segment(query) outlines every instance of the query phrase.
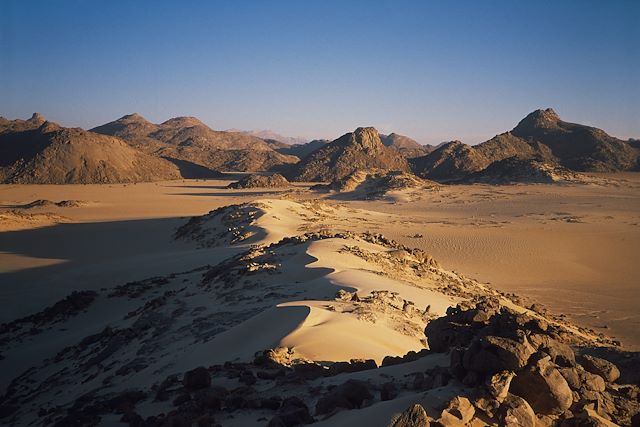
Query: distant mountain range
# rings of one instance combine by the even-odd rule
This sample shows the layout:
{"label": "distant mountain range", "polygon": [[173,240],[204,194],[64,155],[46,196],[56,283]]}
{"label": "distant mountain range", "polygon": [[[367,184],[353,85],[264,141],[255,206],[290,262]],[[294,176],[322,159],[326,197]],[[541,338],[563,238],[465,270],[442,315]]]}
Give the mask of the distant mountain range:
{"label": "distant mountain range", "polygon": [[309,142],[309,139],[301,137],[296,137],[284,136],[274,131],[270,130],[256,130],[246,131],[235,129],[228,129],[227,132],[242,133],[256,137],[265,140],[269,140],[279,142],[287,145],[302,144]]}
{"label": "distant mountain range", "polygon": [[496,136],[474,147],[456,141],[445,144],[428,154],[411,160],[412,169],[417,175],[427,178],[446,181],[454,181],[483,170],[493,163],[512,157],[537,160],[553,165],[558,165],[576,171],[607,172],[640,170],[640,150],[633,140],[624,141],[611,136],[597,128],[562,121],[553,109],[534,111],[521,120],[513,130]]}
{"label": "distant mountain range", "polygon": [[[220,176],[220,171],[278,171],[295,181],[336,181],[358,171],[400,171],[443,182],[483,181],[482,170],[494,177],[517,169],[518,164],[531,171],[562,171],[566,170],[600,172],[640,170],[640,143],[636,140],[622,141],[596,128],[563,121],[552,109],[534,111],[518,123],[513,129],[474,146],[454,141],[435,146],[422,145],[408,137],[396,134],[380,135],[375,128],[361,127],[333,141],[316,140],[300,144],[291,144],[271,138],[263,139],[245,132],[215,131],[194,117],[177,117],[158,124],[151,123],[138,114],[129,115],[87,131],[77,128],[65,128],[48,121],[36,113],[28,120],[10,120],[0,117],[0,182],[27,183],[104,183],[149,181],[181,178],[210,178]],[[504,162],[489,169],[495,163],[510,158],[529,161],[524,163]],[[261,134],[267,136],[279,136],[271,132]]]}
{"label": "distant mountain range", "polygon": [[76,128],[65,128],[46,120],[36,112],[31,119],[10,121],[0,118],[0,183],[25,183],[56,184],[79,183],[119,183],[176,179],[181,177],[179,168],[170,162],[141,152],[131,147],[118,138],[102,135]]}
{"label": "distant mountain range", "polygon": [[180,117],[171,119],[159,124],[153,124],[136,113],[92,129],[91,131],[121,138],[132,146],[146,153],[180,162],[187,162],[216,171],[256,171],[267,170],[276,166],[298,162],[297,158],[276,152],[268,143],[261,139],[244,133],[217,131],[211,129],[199,120],[192,117]]}

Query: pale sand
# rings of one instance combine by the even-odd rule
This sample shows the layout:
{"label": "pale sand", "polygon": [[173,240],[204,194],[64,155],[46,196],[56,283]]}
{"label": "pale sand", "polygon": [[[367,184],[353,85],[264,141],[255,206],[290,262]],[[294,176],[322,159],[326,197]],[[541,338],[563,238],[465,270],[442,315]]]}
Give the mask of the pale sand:
{"label": "pale sand", "polygon": [[[92,201],[80,207],[31,209],[29,213],[63,215],[68,223],[0,233],[0,273],[4,320],[32,313],[78,289],[102,290],[134,280],[215,265],[252,245],[269,243],[311,231],[379,231],[408,245],[423,247],[443,264],[421,271],[413,269],[421,258],[353,235],[257,250],[255,258],[226,268],[253,268],[252,274],[235,276],[226,284],[222,275],[207,289],[202,287],[202,269],[179,275],[162,286],[162,292],[174,292],[174,304],[158,310],[159,319],[174,319],[160,331],[119,350],[117,364],[130,363],[150,349],[145,368],[110,386],[111,391],[123,390],[130,384],[149,388],[173,372],[179,374],[195,366],[252,360],[256,351],[283,346],[292,350],[298,358],[329,362],[359,358],[380,360],[424,348],[424,316],[439,316],[459,298],[443,291],[443,285],[458,283],[466,293],[492,292],[484,285],[446,270],[453,269],[531,297],[526,283],[548,283],[545,295],[559,304],[550,308],[576,314],[586,305],[561,298],[572,288],[558,283],[577,283],[593,295],[606,291],[610,296],[622,291],[632,303],[601,298],[597,301],[613,315],[623,316],[626,305],[637,303],[637,287],[612,287],[613,281],[637,285],[638,271],[631,257],[599,253],[606,243],[611,250],[637,253],[638,187],[573,187],[539,186],[488,187],[477,186],[449,187],[439,193],[411,194],[405,203],[308,201],[317,196],[302,185],[289,192],[244,192],[224,190],[227,181],[111,186],[7,186],[0,188],[0,197],[7,208],[36,199]],[[149,302],[157,292],[137,298],[109,298],[107,289],[87,311],[34,335],[9,343],[3,351],[0,391],[16,373],[34,365],[34,384],[55,377],[66,366],[66,373],[49,393],[38,396],[22,410],[27,421],[41,405],[63,405],[102,385],[108,371],[83,381],[82,358],[64,358],[52,365],[44,361],[85,337],[102,331],[106,325],[122,329],[132,324],[126,315]],[[249,201],[261,214],[245,226],[238,224],[249,237],[230,245],[228,237],[205,247],[188,239],[174,240],[173,232],[187,221],[186,215],[203,214],[215,207]],[[345,411],[330,419],[330,426],[358,422],[381,425],[418,398],[427,408],[439,406],[457,392],[450,387],[418,396],[410,392],[391,402],[380,402],[361,411]],[[637,313],[631,312],[631,318],[621,323],[620,335],[628,346],[636,345]],[[378,370],[376,374],[403,379],[416,366],[408,364]],[[224,222],[214,215],[202,227],[231,235]],[[371,298],[372,304],[334,298],[339,289],[358,293],[361,300]],[[437,353],[420,359],[417,364],[446,366],[447,359]],[[217,334],[215,323],[197,328],[194,317],[231,325]],[[244,425],[251,420],[242,415],[224,420],[224,425]],[[159,411],[151,403],[138,409],[144,415]],[[629,247],[618,243],[617,232],[633,242]],[[592,248],[585,243],[590,239],[604,243]],[[376,291],[396,292],[375,299]],[[176,305],[184,315],[172,318]],[[502,304],[523,310],[503,298]],[[584,331],[571,330],[590,339]],[[334,379],[318,380],[326,385]],[[555,205],[562,199],[562,211]],[[600,278],[595,288],[593,276]]]}
{"label": "pale sand", "polygon": [[[446,187],[442,190],[396,199],[413,201],[392,204],[387,201],[325,201],[364,210],[321,219],[328,229],[380,232],[410,247],[419,247],[432,254],[443,266],[507,291],[514,291],[546,305],[554,312],[566,314],[578,323],[596,328],[618,338],[629,348],[640,348],[640,316],[638,312],[640,273],[636,255],[640,252],[640,178],[628,173],[620,186],[594,186],[523,185],[495,187],[478,185]],[[0,205],[8,207],[38,199],[91,201],[90,205],[70,208],[29,209],[29,214],[50,213],[66,217],[70,223],[0,233],[1,298],[8,308],[1,313],[2,321],[31,313],[63,297],[72,289],[97,289],[151,276],[184,270],[227,257],[231,250],[222,248],[197,249],[192,245],[171,240],[172,231],[185,221],[179,217],[202,214],[217,207],[262,198],[310,199],[320,197],[301,184],[291,191],[240,191],[223,189],[230,181],[183,181],[130,185],[88,185],[42,186],[0,185]],[[299,235],[301,224],[292,212],[280,208],[282,219],[263,218],[264,226],[271,234],[265,241],[274,241],[286,235]],[[417,233],[423,234],[422,238],[407,237]]]}

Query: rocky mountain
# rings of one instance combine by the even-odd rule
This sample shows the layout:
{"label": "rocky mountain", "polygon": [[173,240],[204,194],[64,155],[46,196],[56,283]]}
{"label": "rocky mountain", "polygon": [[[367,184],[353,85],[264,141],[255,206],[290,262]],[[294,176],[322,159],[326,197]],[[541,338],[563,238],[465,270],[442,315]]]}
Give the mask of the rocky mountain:
{"label": "rocky mountain", "polygon": [[581,171],[596,171],[600,172],[630,170],[640,170],[639,158],[640,152],[628,142],[615,138],[598,128],[562,121],[555,111],[549,108],[545,110],[536,110],[523,119],[511,132],[515,136],[530,141],[536,141],[546,145],[559,160],[562,165],[571,169]]}
{"label": "rocky mountain", "polygon": [[394,133],[387,135],[380,135],[381,141],[385,146],[395,150],[408,159],[423,156],[434,150],[435,147],[428,145],[423,145],[408,137]]}
{"label": "rocky mountain", "polygon": [[283,175],[276,173],[272,175],[262,175],[254,174],[248,175],[236,182],[230,183],[226,188],[235,189],[269,188],[273,189],[291,187],[290,183]]}
{"label": "rocky mountain", "polygon": [[414,172],[420,176],[442,180],[455,180],[463,178],[472,173],[481,171],[493,163],[514,157],[527,160],[537,160],[579,171],[611,171],[640,170],[640,150],[628,141],[623,141],[608,135],[602,130],[582,125],[565,122],[551,109],[534,111],[526,117],[511,131],[498,135],[487,141],[475,146],[470,146],[459,142],[449,143],[424,156],[411,160]]}
{"label": "rocky mountain", "polygon": [[0,120],[0,183],[29,183],[52,184],[81,183],[121,183],[176,179],[181,177],[179,167],[165,160],[145,154],[131,147],[119,138],[102,135],[76,128],[65,128],[46,120],[36,112],[30,120]]}
{"label": "rocky mountain", "polygon": [[317,191],[327,191],[340,193],[348,198],[367,200],[372,199],[380,199],[390,194],[401,193],[416,190],[424,191],[427,190],[437,190],[441,186],[432,181],[422,179],[412,174],[398,171],[379,171],[373,170],[369,171],[359,170],[345,177],[328,184],[319,184],[311,188]]}
{"label": "rocky mountain", "polygon": [[460,179],[466,176],[470,173],[484,169],[490,162],[485,156],[472,147],[459,141],[452,141],[441,146],[437,149],[425,156],[415,158],[410,161],[414,172],[419,176],[442,181],[447,181]]}
{"label": "rocky mountain", "polygon": [[501,184],[524,183],[585,183],[590,181],[585,175],[575,172],[563,167],[538,160],[530,159],[522,159],[515,156],[494,162],[484,169],[480,171],[472,173],[464,178],[464,182],[473,183]]}
{"label": "rocky mountain", "polygon": [[407,161],[396,151],[383,145],[377,130],[372,127],[361,127],[352,132],[348,133],[311,153],[292,168],[289,172],[290,179],[297,181],[322,181],[327,182],[341,179],[358,170],[379,169],[384,171],[397,170],[409,173],[409,167]]}
{"label": "rocky mountain", "polygon": [[259,138],[239,132],[226,132],[213,130],[194,117],[180,117],[171,119],[159,124],[153,124],[137,114],[131,114],[109,123],[92,129],[93,132],[120,137],[132,146],[152,155],[163,157],[171,160],[186,161],[212,170],[247,171],[267,170],[275,166],[297,162],[297,158],[278,153],[266,142]]}

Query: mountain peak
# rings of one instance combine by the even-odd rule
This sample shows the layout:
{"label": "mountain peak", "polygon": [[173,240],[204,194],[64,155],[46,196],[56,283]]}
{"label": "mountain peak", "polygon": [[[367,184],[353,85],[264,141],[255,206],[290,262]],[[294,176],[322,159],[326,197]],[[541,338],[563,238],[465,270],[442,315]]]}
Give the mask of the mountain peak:
{"label": "mountain peak", "polygon": [[551,108],[545,109],[538,109],[529,114],[523,119],[522,119],[514,129],[515,130],[549,129],[557,127],[558,124],[561,120],[558,114]]}
{"label": "mountain peak", "polygon": [[373,127],[359,127],[354,131],[353,135],[352,142],[364,148],[378,148],[383,146],[378,131]]}
{"label": "mountain peak", "polygon": [[30,119],[28,121],[33,123],[40,124],[41,124],[47,121],[46,120],[45,117],[41,114],[37,112],[34,112]]}
{"label": "mountain peak", "polygon": [[206,126],[200,120],[195,117],[189,116],[181,116],[179,117],[172,118],[162,123],[162,125],[175,126],[199,126],[197,125]]}
{"label": "mountain peak", "polygon": [[137,113],[133,113],[121,117],[121,118],[116,121],[121,122],[130,123],[139,122],[147,122],[147,121],[144,117]]}

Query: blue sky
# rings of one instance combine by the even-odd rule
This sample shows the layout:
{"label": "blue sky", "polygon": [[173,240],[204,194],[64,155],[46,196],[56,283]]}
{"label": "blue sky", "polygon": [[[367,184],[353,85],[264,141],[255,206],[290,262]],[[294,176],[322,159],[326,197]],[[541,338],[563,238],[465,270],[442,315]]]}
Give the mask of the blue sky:
{"label": "blue sky", "polygon": [[640,1],[632,1],[356,1],[91,1],[87,0],[47,1],[0,0],[0,115],[10,118],[28,117],[35,110],[66,126],[92,127],[136,111],[155,123],[180,115],[195,115],[215,129],[272,129],[286,135],[334,138],[359,126],[371,125],[386,133],[394,131],[430,143],[456,139],[477,143],[510,129],[531,110],[552,106],[565,120],[594,125],[618,137],[640,137]]}

